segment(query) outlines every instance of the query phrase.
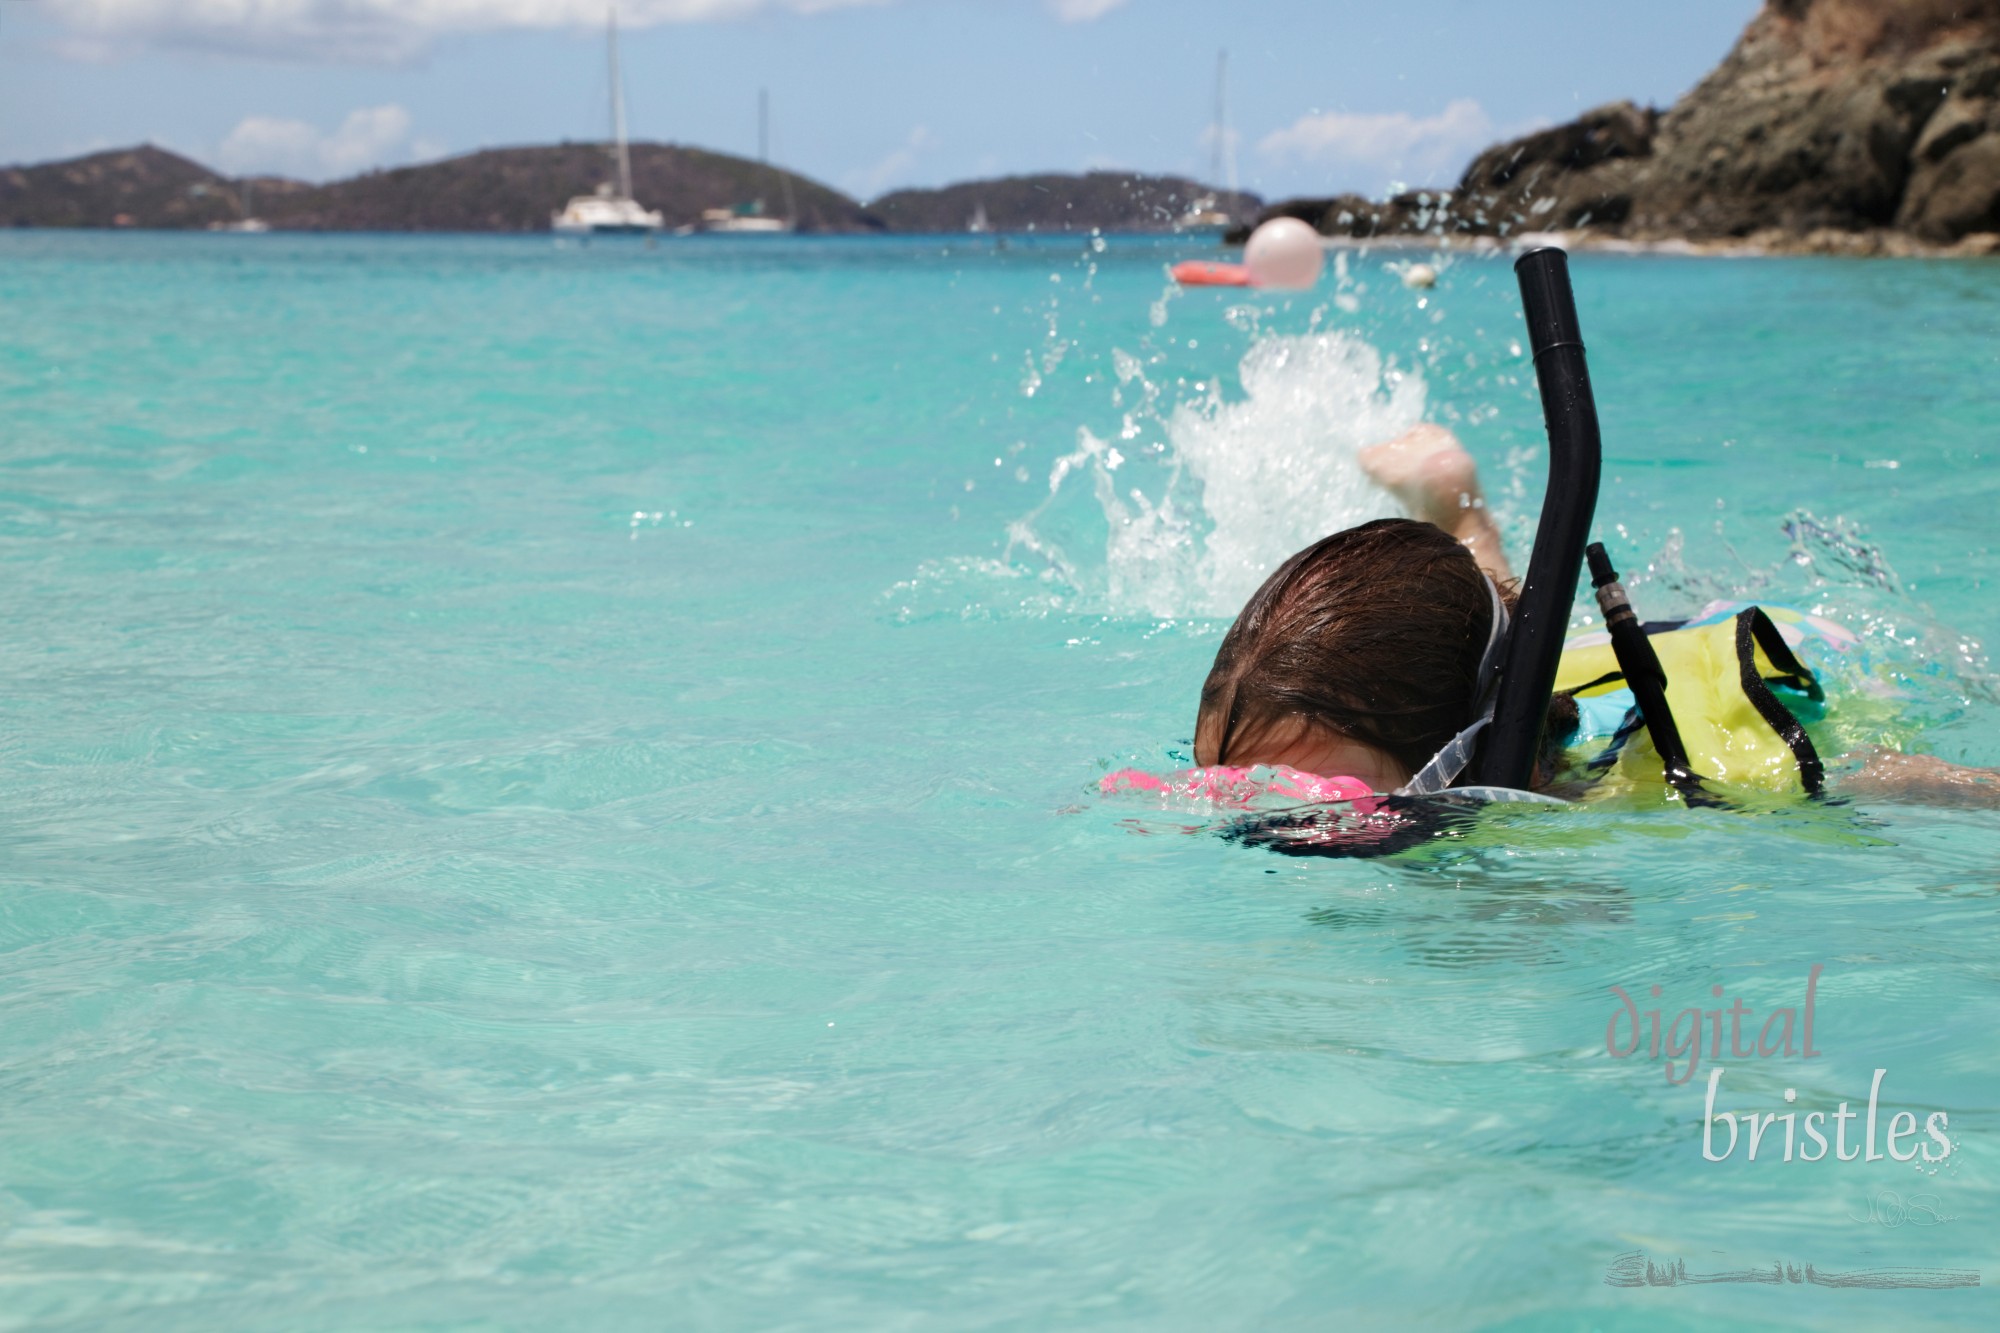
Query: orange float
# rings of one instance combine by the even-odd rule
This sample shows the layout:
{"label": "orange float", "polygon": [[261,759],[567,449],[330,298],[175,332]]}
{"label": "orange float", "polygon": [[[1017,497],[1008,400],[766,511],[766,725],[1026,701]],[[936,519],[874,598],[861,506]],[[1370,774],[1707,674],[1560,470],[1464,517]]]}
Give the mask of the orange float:
{"label": "orange float", "polygon": [[1249,270],[1243,264],[1207,261],[1184,261],[1171,266],[1170,274],[1182,286],[1252,286]]}

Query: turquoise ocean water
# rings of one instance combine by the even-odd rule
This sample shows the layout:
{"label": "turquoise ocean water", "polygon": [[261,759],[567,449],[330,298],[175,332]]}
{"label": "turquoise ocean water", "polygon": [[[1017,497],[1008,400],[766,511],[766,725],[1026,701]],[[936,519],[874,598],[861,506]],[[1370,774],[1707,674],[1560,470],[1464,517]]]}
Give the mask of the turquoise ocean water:
{"label": "turquoise ocean water", "polygon": [[[1520,557],[1541,487],[1542,431],[1507,264],[1454,258],[1428,294],[1402,286],[1395,253],[1349,254],[1309,298],[1170,290],[1161,266],[1189,249],[1141,240],[715,240],[561,248],[546,239],[232,237],[0,234],[0,1329],[1683,1328],[1991,1327],[2000,1266],[2000,814],[1883,807],[1498,811],[1465,843],[1385,861],[1287,859],[1094,790],[1107,768],[1180,762],[1200,681],[1232,609],[1275,561],[1324,530],[1390,511],[1353,471],[1351,448],[1423,417],[1454,425],[1479,457]],[[2000,265],[1582,257],[1573,265],[1608,441],[1599,526],[1649,617],[1745,595],[1818,610],[1863,638],[1832,670],[1851,734],[1997,763]],[[1946,1162],[1703,1159],[1709,1065],[1727,1067],[1716,1107],[1770,1113],[1866,1105],[1950,1117]],[[1617,987],[1662,1009],[1799,1006],[1817,964],[1815,1058],[1706,1059],[1689,1083],[1605,1048]],[[1879,1291],[1792,1281],[1619,1288],[1605,1278],[1631,1252],[1697,1274],[1786,1265],[1979,1271],[1977,1289]]]}

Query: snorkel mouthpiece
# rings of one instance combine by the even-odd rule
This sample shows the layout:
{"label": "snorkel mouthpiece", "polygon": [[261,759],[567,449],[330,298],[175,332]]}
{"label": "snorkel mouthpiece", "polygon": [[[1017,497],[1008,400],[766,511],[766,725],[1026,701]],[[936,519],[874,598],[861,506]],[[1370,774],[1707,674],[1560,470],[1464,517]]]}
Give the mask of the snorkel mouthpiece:
{"label": "snorkel mouthpiece", "polygon": [[[1606,597],[1612,597],[1629,611],[1629,601],[1626,597],[1617,573],[1610,561],[1602,543],[1592,543],[1586,547],[1586,558],[1592,581],[1601,607],[1607,616],[1611,614],[1611,607]],[[1607,594],[1606,588],[1614,588],[1615,592]]]}

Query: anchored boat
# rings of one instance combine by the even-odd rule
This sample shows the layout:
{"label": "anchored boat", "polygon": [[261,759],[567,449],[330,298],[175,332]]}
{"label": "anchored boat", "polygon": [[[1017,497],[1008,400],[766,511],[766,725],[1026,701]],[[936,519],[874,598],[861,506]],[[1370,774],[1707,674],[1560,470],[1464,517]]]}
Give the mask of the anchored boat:
{"label": "anchored boat", "polygon": [[618,49],[615,7],[608,18],[608,47],[614,151],[617,181],[601,184],[595,194],[573,197],[562,210],[552,215],[551,226],[557,234],[576,235],[611,234],[650,234],[664,227],[663,213],[645,209],[633,198]]}

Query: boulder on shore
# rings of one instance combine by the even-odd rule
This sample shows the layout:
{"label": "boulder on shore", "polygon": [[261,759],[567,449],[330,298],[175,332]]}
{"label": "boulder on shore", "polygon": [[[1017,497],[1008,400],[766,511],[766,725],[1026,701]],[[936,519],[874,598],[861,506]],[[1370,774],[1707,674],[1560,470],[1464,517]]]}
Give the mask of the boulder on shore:
{"label": "boulder on shore", "polygon": [[1618,226],[1631,216],[1636,176],[1653,154],[1661,117],[1660,112],[1625,101],[1595,108],[1571,123],[1488,148],[1467,167],[1453,201],[1453,214],[1466,230],[1489,234],[1502,230],[1542,230]]}

